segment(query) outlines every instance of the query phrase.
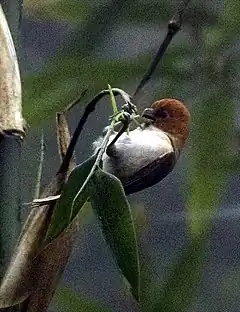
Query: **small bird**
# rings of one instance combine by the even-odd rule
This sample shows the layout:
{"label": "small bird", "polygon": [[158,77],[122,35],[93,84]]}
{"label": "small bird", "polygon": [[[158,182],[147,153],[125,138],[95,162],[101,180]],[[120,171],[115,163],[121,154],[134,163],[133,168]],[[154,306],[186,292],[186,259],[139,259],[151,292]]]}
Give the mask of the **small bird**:
{"label": "small bird", "polygon": [[[110,152],[105,152],[102,158],[103,170],[108,172],[119,178],[123,185],[126,195],[140,191],[157,183],[169,174],[173,169],[176,163],[188,137],[189,133],[190,114],[186,106],[178,100],[174,99],[163,99],[153,103],[150,108],[146,108],[143,112],[142,117],[146,120],[142,125],[128,133],[124,132],[120,138],[115,142]],[[94,143],[95,151],[99,148],[100,141],[99,140]],[[110,138],[110,142],[113,140],[117,133],[114,133]]]}

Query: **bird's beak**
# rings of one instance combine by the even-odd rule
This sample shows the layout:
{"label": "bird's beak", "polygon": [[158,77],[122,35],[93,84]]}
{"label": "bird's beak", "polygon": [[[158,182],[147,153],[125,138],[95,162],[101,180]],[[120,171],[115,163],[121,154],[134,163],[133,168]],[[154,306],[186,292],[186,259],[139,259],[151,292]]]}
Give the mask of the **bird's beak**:
{"label": "bird's beak", "polygon": [[146,108],[143,112],[142,117],[155,121],[156,119],[154,112],[154,109],[152,108]]}

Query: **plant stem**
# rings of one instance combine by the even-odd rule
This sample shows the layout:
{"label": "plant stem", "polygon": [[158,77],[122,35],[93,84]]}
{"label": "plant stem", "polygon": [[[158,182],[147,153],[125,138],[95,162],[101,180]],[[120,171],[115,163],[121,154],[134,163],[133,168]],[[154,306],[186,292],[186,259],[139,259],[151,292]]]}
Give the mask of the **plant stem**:
{"label": "plant stem", "polygon": [[39,163],[37,172],[36,183],[34,195],[34,198],[39,198],[41,185],[42,173],[43,169],[44,155],[44,135],[43,130],[42,130],[40,142],[40,148]]}
{"label": "plant stem", "polygon": [[18,138],[10,135],[1,137],[0,142],[0,190],[1,194],[0,199],[0,265],[0,277],[3,277],[11,256],[11,254],[20,232],[20,191],[19,187],[20,183],[20,170],[19,166],[20,160],[21,140]]}
{"label": "plant stem", "polygon": [[181,28],[182,24],[182,18],[185,11],[190,1],[191,0],[183,0],[180,4],[173,16],[170,20],[168,24],[168,31],[155,56],[144,75],[136,89],[134,93],[133,92],[133,97],[136,98],[136,97],[144,86],[149,81],[153,74],[160,61],[164,55],[173,38]]}
{"label": "plant stem", "polygon": [[114,130],[114,128],[116,121],[113,120],[110,125],[106,134],[101,145],[101,147],[99,151],[95,162],[88,176],[84,182],[82,186],[74,198],[72,203],[71,212],[69,220],[69,224],[71,222],[72,218],[72,213],[74,209],[73,209],[76,202],[81,193],[86,186],[92,176],[97,168],[100,164],[102,157],[107,147],[108,141]]}
{"label": "plant stem", "polygon": [[[11,254],[20,232],[20,160],[22,145],[22,139],[24,135],[21,102],[21,84],[16,54],[13,42],[5,16],[1,7],[0,8],[0,73],[1,71],[0,80],[0,170],[0,261],[0,278],[2,278],[9,263]],[[9,18],[9,22],[12,26],[12,31],[17,39],[19,32],[19,25],[14,24],[16,16],[20,17],[19,5],[21,1],[7,1],[3,3],[6,5],[5,10]]]}
{"label": "plant stem", "polygon": [[[98,152],[96,160],[89,174],[84,182],[82,186],[74,198],[72,204],[71,208],[71,212],[69,220],[69,224],[71,222],[72,218],[73,209],[76,202],[81,193],[86,186],[89,181],[97,168],[99,167],[102,157],[107,148],[108,143],[110,137],[114,131],[114,126],[115,128],[116,123],[118,123],[118,118],[113,118],[110,125],[109,126],[106,135],[105,135],[100,148]],[[112,89],[110,85],[108,83],[108,91],[110,95],[110,99],[113,110],[114,115],[118,113],[121,114],[121,110],[119,113],[117,106],[113,91],[114,92],[117,89]],[[128,95],[123,92],[119,89],[118,88],[117,96],[118,94],[122,95],[126,102],[130,101]]]}
{"label": "plant stem", "polygon": [[113,111],[113,113],[114,115],[118,113],[118,110],[116,102],[111,86],[108,84],[108,88],[110,95],[111,103]]}

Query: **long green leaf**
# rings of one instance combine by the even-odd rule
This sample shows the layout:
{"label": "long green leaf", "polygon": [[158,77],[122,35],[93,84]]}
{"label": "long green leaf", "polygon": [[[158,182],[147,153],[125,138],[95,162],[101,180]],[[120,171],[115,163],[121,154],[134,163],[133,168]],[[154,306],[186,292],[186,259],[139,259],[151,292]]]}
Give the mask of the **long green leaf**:
{"label": "long green leaf", "polygon": [[127,280],[131,286],[131,290],[135,298],[139,301],[139,282],[140,274],[138,249],[134,224],[131,209],[126,197],[120,181],[114,176],[99,169],[94,174],[89,184],[90,198],[93,208],[98,217],[101,222],[102,230],[105,238],[111,249],[119,267]]}
{"label": "long green leaf", "polygon": [[78,312],[110,312],[110,309],[105,307],[101,303],[94,300],[86,297],[81,294],[78,294],[70,289],[69,287],[60,287],[56,292],[54,297],[53,300],[53,305],[58,309],[53,309],[59,312],[65,311]]}
{"label": "long green leaf", "polygon": [[[56,112],[64,109],[68,103],[75,99],[83,89],[88,88],[90,94],[94,94],[105,88],[108,83],[112,85],[121,86],[125,82],[127,78],[131,79],[142,75],[150,61],[149,53],[131,60],[98,60],[89,56],[87,60],[80,57],[72,56],[70,53],[68,56],[64,55],[60,55],[47,64],[43,72],[30,75],[24,78],[23,83],[23,102],[24,116],[31,126],[38,126],[46,120],[54,116]],[[166,79],[170,79],[172,85],[173,78],[181,71],[182,75],[186,75],[185,84],[188,77],[191,77],[191,69],[184,69],[182,66],[175,68],[177,62],[187,58],[191,50],[186,47],[173,49],[165,60],[164,64],[161,68],[161,74]],[[182,86],[181,80],[177,83]],[[155,76],[159,75],[159,71],[157,71]]]}
{"label": "long green leaf", "polygon": [[68,180],[63,189],[62,195],[56,204],[54,210],[51,222],[47,233],[46,240],[48,242],[58,236],[68,225],[70,221],[71,216],[71,220],[75,217],[83,205],[84,205],[88,198],[87,192],[84,190],[80,195],[77,202],[74,206],[74,210],[72,212],[72,203],[74,198],[83,184],[87,177],[96,159],[96,155],[91,157],[84,162],[76,167],[72,172]]}
{"label": "long green leaf", "polygon": [[161,288],[158,284],[153,291],[156,295],[153,295],[153,304],[149,305],[148,312],[155,312],[159,311],[164,312],[173,312],[186,311],[186,309],[191,302],[192,298],[200,284],[202,277],[202,271],[204,263],[205,254],[204,253],[204,249],[206,242],[206,237],[203,237],[197,241],[193,241],[188,247],[183,254],[177,263],[172,269],[168,278],[165,285]]}

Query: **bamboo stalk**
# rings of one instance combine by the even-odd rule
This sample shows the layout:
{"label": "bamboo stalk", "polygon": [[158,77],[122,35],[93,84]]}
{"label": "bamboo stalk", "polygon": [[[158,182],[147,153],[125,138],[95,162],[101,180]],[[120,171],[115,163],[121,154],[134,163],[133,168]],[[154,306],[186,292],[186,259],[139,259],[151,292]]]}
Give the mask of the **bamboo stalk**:
{"label": "bamboo stalk", "polygon": [[13,248],[16,243],[20,230],[19,205],[20,207],[20,170],[19,165],[22,145],[22,141],[24,134],[21,101],[21,84],[17,58],[13,42],[4,13],[0,5],[0,195],[0,279],[2,277],[10,258]]}

